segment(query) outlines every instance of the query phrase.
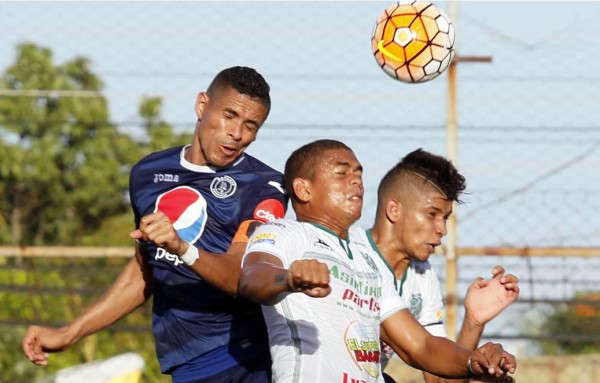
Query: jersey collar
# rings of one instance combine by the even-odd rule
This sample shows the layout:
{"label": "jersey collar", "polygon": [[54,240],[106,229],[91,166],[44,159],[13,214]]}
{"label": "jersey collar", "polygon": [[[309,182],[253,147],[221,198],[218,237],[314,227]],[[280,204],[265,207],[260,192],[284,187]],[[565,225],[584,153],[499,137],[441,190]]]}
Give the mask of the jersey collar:
{"label": "jersey collar", "polygon": [[[215,173],[218,171],[224,169],[216,167],[205,165],[197,165],[190,162],[185,159],[185,152],[187,148],[192,146],[188,144],[182,148],[180,155],[180,165],[184,168],[191,171],[199,173]],[[234,163],[227,167],[227,168],[236,166],[245,160],[246,156],[243,152],[239,157]]]}
{"label": "jersey collar", "polygon": [[[398,290],[397,280],[396,279],[395,274],[393,269],[382,254],[381,253],[376,244],[372,236],[371,228],[367,230],[365,230],[366,235],[369,242],[373,250],[377,253],[392,275],[393,276],[394,284],[397,290]],[[399,291],[400,291],[400,295],[402,295],[402,288],[403,284],[406,279],[407,273],[405,272],[402,279]]]}
{"label": "jersey collar", "polygon": [[337,238],[339,242],[340,245],[347,255],[349,259],[353,260],[353,256],[349,244],[350,246],[350,239],[348,234],[348,238],[344,239],[340,238],[337,234],[325,226],[314,222],[302,221],[312,225],[317,228],[322,230]]}

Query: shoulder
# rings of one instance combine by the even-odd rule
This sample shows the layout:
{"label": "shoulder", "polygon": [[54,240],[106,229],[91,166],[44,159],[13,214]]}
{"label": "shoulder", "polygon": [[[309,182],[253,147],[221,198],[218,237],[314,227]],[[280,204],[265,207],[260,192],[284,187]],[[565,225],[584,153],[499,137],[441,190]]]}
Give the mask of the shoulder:
{"label": "shoulder", "polygon": [[247,153],[244,153],[244,159],[240,164],[243,169],[247,170],[251,170],[256,173],[264,177],[277,177],[282,179],[283,175],[280,171],[276,170],[255,157]]}
{"label": "shoulder", "polygon": [[183,148],[183,146],[178,146],[163,150],[150,153],[137,162],[132,169],[132,172],[136,172],[147,166],[152,166],[153,164],[162,163],[165,159],[172,158],[176,158],[177,162]]}
{"label": "shoulder", "polygon": [[247,252],[256,251],[263,251],[274,248],[287,248],[291,243],[295,244],[291,247],[296,248],[306,237],[305,229],[301,223],[290,219],[282,218],[259,225],[250,237],[247,248]]}
{"label": "shoulder", "polygon": [[259,226],[259,229],[264,232],[264,231],[268,231],[284,233],[299,233],[305,231],[303,224],[295,220],[287,218],[274,219],[276,220],[269,221]]}
{"label": "shoulder", "polygon": [[351,237],[358,238],[363,237],[366,233],[365,229],[361,227],[353,226],[349,229],[349,234]]}

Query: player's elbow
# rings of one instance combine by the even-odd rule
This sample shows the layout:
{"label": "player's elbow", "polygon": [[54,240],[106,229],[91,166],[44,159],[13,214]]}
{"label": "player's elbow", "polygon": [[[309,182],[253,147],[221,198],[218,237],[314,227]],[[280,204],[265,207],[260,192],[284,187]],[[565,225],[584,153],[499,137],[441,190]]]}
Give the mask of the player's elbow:
{"label": "player's elbow", "polygon": [[265,284],[265,276],[255,271],[256,267],[252,266],[245,266],[242,270],[238,285],[238,294],[241,296],[263,305],[274,305],[282,299],[278,295],[273,293],[267,284]]}
{"label": "player's elbow", "polygon": [[253,285],[252,273],[247,268],[243,268],[238,283],[238,290],[237,292],[238,296],[247,298],[253,301],[260,303],[259,298],[254,292],[257,290]]}

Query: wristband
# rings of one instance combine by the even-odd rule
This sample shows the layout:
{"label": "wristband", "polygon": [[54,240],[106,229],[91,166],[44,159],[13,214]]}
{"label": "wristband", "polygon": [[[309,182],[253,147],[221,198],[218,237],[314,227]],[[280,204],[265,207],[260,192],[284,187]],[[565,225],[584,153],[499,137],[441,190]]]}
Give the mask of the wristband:
{"label": "wristband", "polygon": [[180,256],[180,258],[186,265],[190,266],[194,264],[199,257],[199,252],[197,248],[192,244],[186,241],[189,245],[187,251],[186,249],[185,253]]}
{"label": "wristband", "polygon": [[473,370],[471,366],[471,358],[469,357],[467,362],[468,372],[471,377],[477,376],[477,375]]}

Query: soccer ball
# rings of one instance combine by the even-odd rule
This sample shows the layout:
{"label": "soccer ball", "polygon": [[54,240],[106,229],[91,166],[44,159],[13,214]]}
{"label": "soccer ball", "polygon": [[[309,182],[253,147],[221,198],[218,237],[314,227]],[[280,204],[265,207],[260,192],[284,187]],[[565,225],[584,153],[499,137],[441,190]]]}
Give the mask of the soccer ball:
{"label": "soccer ball", "polygon": [[396,3],[388,7],[378,19],[374,28],[372,38],[372,49],[376,60],[380,67],[390,76],[401,81],[411,83],[418,83],[428,81],[437,77],[447,69],[454,56],[454,47],[455,35],[454,28],[447,15],[432,3],[417,0],[409,3]]}

